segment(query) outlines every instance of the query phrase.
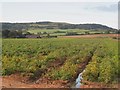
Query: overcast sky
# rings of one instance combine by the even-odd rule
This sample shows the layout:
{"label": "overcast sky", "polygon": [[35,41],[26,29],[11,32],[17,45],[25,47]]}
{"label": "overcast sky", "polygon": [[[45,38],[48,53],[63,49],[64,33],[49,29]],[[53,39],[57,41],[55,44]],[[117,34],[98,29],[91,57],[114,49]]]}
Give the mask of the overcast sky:
{"label": "overcast sky", "polygon": [[15,0],[12,0],[12,2],[6,2],[2,3],[2,16],[1,21],[8,22],[28,22],[45,21],[53,21],[60,22],[77,23],[94,23],[103,24],[114,28],[118,28],[118,2],[15,2]]}

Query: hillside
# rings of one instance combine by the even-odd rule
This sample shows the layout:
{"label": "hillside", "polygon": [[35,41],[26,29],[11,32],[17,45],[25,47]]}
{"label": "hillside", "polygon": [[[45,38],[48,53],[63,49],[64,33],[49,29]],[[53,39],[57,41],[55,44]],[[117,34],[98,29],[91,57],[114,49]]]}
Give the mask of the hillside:
{"label": "hillside", "polygon": [[91,30],[106,30],[113,31],[117,29],[115,29],[104,25],[98,24],[72,24],[68,23],[54,22],[45,21],[43,22],[37,22],[23,23],[2,23],[2,30],[22,30],[37,29],[76,29]]}

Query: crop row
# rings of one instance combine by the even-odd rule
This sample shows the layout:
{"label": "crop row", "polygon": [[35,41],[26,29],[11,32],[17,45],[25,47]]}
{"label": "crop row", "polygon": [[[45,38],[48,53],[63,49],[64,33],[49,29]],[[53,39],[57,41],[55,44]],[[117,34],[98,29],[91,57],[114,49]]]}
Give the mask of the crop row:
{"label": "crop row", "polygon": [[90,63],[87,66],[84,73],[83,74],[83,78],[88,81],[109,83],[118,83],[118,75],[120,71],[118,64],[119,61],[118,56],[118,43],[117,41],[107,40],[103,40],[101,41],[100,39],[100,43],[95,52]]}
{"label": "crop row", "polygon": [[[118,73],[118,64],[118,57],[117,44],[115,40],[107,38],[95,38],[91,39],[85,38],[87,39],[79,38],[58,38],[54,39],[55,38],[51,39],[3,39],[2,59],[3,71],[3,75],[8,75],[16,73],[21,73],[25,75],[29,75],[32,79],[37,79],[41,77],[49,78],[53,80],[70,80],[68,81],[74,80],[77,76],[84,68],[86,64],[90,61],[85,70],[84,77],[85,80],[104,82],[108,83],[113,81],[116,82]],[[88,59],[92,59],[90,60],[88,62]]]}

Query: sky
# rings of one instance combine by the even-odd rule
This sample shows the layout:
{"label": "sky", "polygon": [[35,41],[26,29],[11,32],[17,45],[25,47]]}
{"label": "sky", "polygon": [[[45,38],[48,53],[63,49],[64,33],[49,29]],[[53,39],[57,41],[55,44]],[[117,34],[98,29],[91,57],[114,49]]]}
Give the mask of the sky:
{"label": "sky", "polygon": [[[17,0],[11,0],[8,2],[4,0],[4,2],[0,3],[1,5],[2,3],[1,11],[2,13],[0,19],[3,22],[31,22],[46,21],[63,22],[73,23],[76,24],[93,23],[101,24],[109,26],[109,27],[118,28],[118,3],[117,1],[113,2],[108,2],[107,0],[103,2],[86,2],[88,1],[81,2],[83,1],[79,2],[76,0],[74,0],[74,2],[71,0],[69,2],[65,2],[61,1],[62,2],[56,2],[53,0],[52,1],[54,2],[50,2],[46,1],[42,2],[41,0],[38,2],[36,2],[36,0],[33,2],[30,0],[32,2],[28,2],[28,0],[26,2],[22,2]],[[113,1],[115,0],[111,0]]]}

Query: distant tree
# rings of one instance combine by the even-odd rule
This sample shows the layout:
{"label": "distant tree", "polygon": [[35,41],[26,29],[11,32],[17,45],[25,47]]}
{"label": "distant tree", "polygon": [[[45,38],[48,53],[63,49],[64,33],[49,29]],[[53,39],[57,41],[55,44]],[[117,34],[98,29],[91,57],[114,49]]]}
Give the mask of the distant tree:
{"label": "distant tree", "polygon": [[13,38],[14,38],[18,35],[17,31],[10,31],[8,35],[8,37]]}
{"label": "distant tree", "polygon": [[8,30],[2,30],[2,37],[4,38],[8,38],[9,36],[8,35],[10,31]]}
{"label": "distant tree", "polygon": [[87,30],[85,33],[86,34],[90,34]]}
{"label": "distant tree", "polygon": [[21,30],[18,30],[17,33],[18,36],[22,36],[23,35]]}
{"label": "distant tree", "polygon": [[25,35],[31,35],[31,33],[30,32],[26,32]]}
{"label": "distant tree", "polygon": [[15,30],[11,30],[13,31],[7,30],[3,30],[2,33],[2,37],[5,38],[9,38],[22,37],[23,36],[22,31],[17,30],[19,31]]}
{"label": "distant tree", "polygon": [[38,31],[37,35],[41,35],[43,33],[39,32]]}
{"label": "distant tree", "polygon": [[120,34],[120,30],[116,30],[115,34],[116,32],[116,34]]}
{"label": "distant tree", "polygon": [[106,33],[104,34],[110,34],[110,31],[108,30],[104,32]]}
{"label": "distant tree", "polygon": [[118,30],[118,34],[120,34],[120,30]]}
{"label": "distant tree", "polygon": [[47,34],[48,39],[50,36],[50,34]]}
{"label": "distant tree", "polygon": [[43,32],[43,34],[47,34],[47,32]]}
{"label": "distant tree", "polygon": [[65,33],[67,31],[56,31],[53,33]]}
{"label": "distant tree", "polygon": [[66,35],[77,35],[77,32],[67,32]]}

